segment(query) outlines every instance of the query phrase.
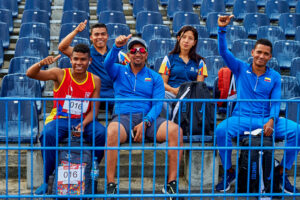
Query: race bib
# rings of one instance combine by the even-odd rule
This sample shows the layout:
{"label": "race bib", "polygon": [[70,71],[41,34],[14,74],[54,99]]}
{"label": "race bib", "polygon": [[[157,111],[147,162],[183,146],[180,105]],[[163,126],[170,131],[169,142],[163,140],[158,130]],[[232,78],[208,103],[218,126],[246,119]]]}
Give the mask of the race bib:
{"label": "race bib", "polygon": [[[80,112],[85,113],[86,113],[89,105],[89,101],[85,101],[81,102],[83,101],[73,100],[65,100],[64,102],[63,109],[67,110],[68,113],[76,115],[80,115],[82,113]],[[65,99],[66,98],[72,99],[70,95],[66,95]]]}
{"label": "race bib", "polygon": [[70,169],[68,165],[58,167],[58,184],[80,184],[83,180],[85,168],[85,166],[81,166],[81,164],[71,164],[70,167]]}

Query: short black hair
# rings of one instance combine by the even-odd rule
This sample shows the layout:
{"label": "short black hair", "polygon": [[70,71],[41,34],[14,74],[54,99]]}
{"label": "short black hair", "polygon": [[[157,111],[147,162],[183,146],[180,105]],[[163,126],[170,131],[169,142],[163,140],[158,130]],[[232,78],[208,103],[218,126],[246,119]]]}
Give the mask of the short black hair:
{"label": "short black hair", "polygon": [[88,53],[88,57],[90,58],[90,49],[88,45],[84,44],[78,44],[74,46],[73,51],[74,52],[84,53]]}
{"label": "short black hair", "polygon": [[94,24],[91,28],[91,34],[94,28],[105,28],[106,30],[106,32],[108,32],[107,27],[105,24],[101,23],[98,23]]}
{"label": "short black hair", "polygon": [[257,45],[261,44],[262,45],[269,46],[271,50],[270,54],[271,53],[272,55],[272,43],[267,39],[261,39],[257,40],[257,42],[255,43],[254,50],[257,46]]}

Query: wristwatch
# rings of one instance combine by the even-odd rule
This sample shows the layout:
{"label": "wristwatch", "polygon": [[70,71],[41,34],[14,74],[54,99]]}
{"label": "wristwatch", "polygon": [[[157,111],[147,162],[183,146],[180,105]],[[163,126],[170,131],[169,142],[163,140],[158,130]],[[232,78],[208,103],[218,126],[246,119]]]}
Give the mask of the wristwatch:
{"label": "wristwatch", "polygon": [[151,126],[151,122],[147,119],[144,119],[144,122],[147,127],[150,127]]}

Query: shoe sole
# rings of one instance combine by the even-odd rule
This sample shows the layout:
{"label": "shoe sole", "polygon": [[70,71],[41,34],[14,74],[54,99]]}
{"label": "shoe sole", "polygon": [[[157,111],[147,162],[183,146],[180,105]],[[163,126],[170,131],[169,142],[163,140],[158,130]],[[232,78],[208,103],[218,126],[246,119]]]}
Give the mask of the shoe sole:
{"label": "shoe sole", "polygon": [[[285,193],[290,194],[294,194],[294,192],[291,192],[287,190],[281,186],[281,188]],[[297,193],[297,192],[296,191],[296,193]]]}
{"label": "shoe sole", "polygon": [[227,188],[225,188],[225,190],[215,190],[219,192],[224,192],[225,191],[225,192],[229,191],[231,187],[230,186],[237,181],[236,180],[235,178],[234,180],[230,182]]}

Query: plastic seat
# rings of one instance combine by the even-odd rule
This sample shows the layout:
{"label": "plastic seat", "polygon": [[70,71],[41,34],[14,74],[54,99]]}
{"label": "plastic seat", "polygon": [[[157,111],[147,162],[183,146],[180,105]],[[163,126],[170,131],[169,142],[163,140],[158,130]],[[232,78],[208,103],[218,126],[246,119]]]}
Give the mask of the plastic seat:
{"label": "plastic seat", "polygon": [[[90,46],[90,40],[86,38],[76,37],[72,40],[72,42],[70,46],[74,47],[75,45],[80,44],[85,44],[89,46]],[[61,56],[61,58],[66,57],[67,57],[66,55],[59,51],[59,53]]]}
{"label": "plastic seat", "polygon": [[197,48],[197,52],[200,56],[204,57],[211,56],[215,56],[219,55],[218,50],[217,40],[208,38],[203,38],[199,40],[198,39]]}
{"label": "plastic seat", "polygon": [[258,12],[257,3],[256,5],[256,0],[236,0],[233,7],[233,14],[235,17],[236,18],[240,20],[244,19],[245,15],[248,13],[256,13]]}
{"label": "plastic seat", "polygon": [[297,2],[297,3],[295,12],[300,14],[300,1]]}
{"label": "plastic seat", "polygon": [[107,0],[98,0],[97,3],[97,16],[99,16],[101,12],[106,11],[116,11],[123,12],[123,4],[122,0],[113,0],[115,1]]}
{"label": "plastic seat", "polygon": [[51,16],[51,4],[48,3],[50,2],[38,0],[26,0],[25,5],[24,11],[25,10],[40,10],[47,11],[49,16]]}
{"label": "plastic seat", "polygon": [[[40,59],[36,57],[15,57],[10,60],[10,62],[8,72],[8,74],[19,73],[23,73],[25,74],[28,68],[32,65],[40,61]],[[43,67],[45,67],[44,65]]]}
{"label": "plastic seat", "polygon": [[[42,97],[42,91],[40,83],[40,81],[27,77],[26,74],[20,74],[16,73],[14,74],[9,74],[5,76],[4,77],[2,81],[1,95],[0,96],[3,97],[35,97],[39,98]],[[41,101],[36,101],[37,106],[37,110],[40,112],[42,108],[41,103]]]}
{"label": "plastic seat", "polygon": [[126,36],[130,34],[130,29],[128,25],[127,24],[113,23],[108,23],[110,24],[106,24],[107,29],[109,37],[111,38],[115,38],[119,36],[120,35],[126,35]]}
{"label": "plastic seat", "polygon": [[266,26],[270,25],[270,21],[267,15],[266,14],[258,13],[248,13],[250,14],[246,14],[243,24],[248,35],[249,36],[255,36],[257,35],[257,31],[258,27],[262,26]]}
{"label": "plastic seat", "polygon": [[154,71],[159,72],[159,70],[161,66],[162,62],[164,58],[165,57],[160,57],[156,58],[153,68]]}
{"label": "plastic seat", "polygon": [[275,41],[281,40],[285,40],[286,39],[283,31],[280,27],[276,26],[261,26],[263,27],[259,27],[257,33],[257,39],[261,39],[264,38],[270,40],[274,45]]}
{"label": "plastic seat", "polygon": [[234,41],[240,39],[247,39],[247,35],[246,31],[243,26],[228,26],[227,29],[226,37],[227,45],[227,46],[230,50],[232,47],[233,40]]}
{"label": "plastic seat", "polygon": [[160,38],[166,38],[170,39],[171,37],[170,30],[168,26],[166,25],[157,25],[151,24],[143,26],[142,37],[146,42],[149,45],[150,40]]}
{"label": "plastic seat", "polygon": [[139,12],[136,18],[136,30],[137,34],[141,35],[144,26],[150,24],[163,24],[162,16],[160,12],[142,11],[143,12]]}
{"label": "plastic seat", "polygon": [[200,14],[201,18],[205,20],[207,17],[208,13],[215,12],[225,12],[225,5],[224,0],[203,0],[202,6],[201,6],[200,10]]}
{"label": "plastic seat", "polygon": [[167,6],[168,4],[168,0],[160,0],[160,4],[163,6]]}
{"label": "plastic seat", "polygon": [[256,42],[255,40],[245,39],[238,39],[240,40],[235,40],[232,45],[232,49],[231,50],[234,55],[239,59],[245,62],[247,62],[249,57],[251,57],[251,52],[254,47],[254,46]]}
{"label": "plastic seat", "polygon": [[259,7],[265,7],[266,4],[268,0],[256,0],[258,8]]}
{"label": "plastic seat", "polygon": [[289,6],[287,1],[285,0],[278,0],[274,1],[272,0],[268,0],[265,7],[265,12],[271,20],[278,20],[280,16],[280,14],[285,13],[289,13]]}
{"label": "plastic seat", "polygon": [[228,7],[233,6],[236,0],[224,0],[226,7]]}
{"label": "plastic seat", "polygon": [[50,47],[50,31],[45,23],[25,23],[21,24],[20,32],[19,37],[20,38],[26,37],[30,37],[35,38],[33,37],[43,38],[46,42],[49,49]]}
{"label": "plastic seat", "polygon": [[0,23],[0,40],[2,40],[3,49],[4,48],[8,48],[10,43],[9,28],[7,23],[1,22]]}
{"label": "plastic seat", "polygon": [[[273,57],[268,61],[267,66],[273,69],[279,73],[280,73],[280,69],[277,59],[274,57]],[[248,58],[248,62],[250,65],[253,61],[253,57],[249,57],[251,58]]]}
{"label": "plastic seat", "polygon": [[297,26],[296,28],[296,32],[295,39],[296,41],[300,41],[300,26]]}
{"label": "plastic seat", "polygon": [[16,44],[15,53],[15,57],[26,56],[37,57],[41,59],[43,59],[47,57],[48,55],[48,48],[45,40],[40,38],[32,38],[26,37],[24,38],[19,38]]}
{"label": "plastic seat", "polygon": [[12,12],[10,10],[4,9],[0,9],[0,22],[3,22],[8,24],[10,34],[13,30],[13,21]]}
{"label": "plastic seat", "polygon": [[[282,75],[281,78],[281,99],[288,99],[299,96],[299,84],[296,78],[297,77],[289,76]],[[286,109],[286,103],[282,102],[280,108],[281,111],[285,111]]]}
{"label": "plastic seat", "polygon": [[138,13],[138,12],[145,11],[159,12],[157,0],[137,0],[139,1],[134,1],[133,4],[133,16],[136,17]]}
{"label": "plastic seat", "polygon": [[[197,25],[193,24],[194,25],[190,25],[192,26],[197,30],[198,34],[198,39],[201,38],[207,38],[209,37],[208,32],[206,26],[201,25]],[[189,25],[191,24],[186,24]]]}
{"label": "plastic seat", "polygon": [[189,24],[190,25],[198,25],[200,24],[200,20],[198,15],[196,13],[192,12],[188,13],[182,12],[178,12],[174,15],[173,22],[173,34],[176,35],[179,30],[180,30],[182,26]]}
{"label": "plastic seat", "polygon": [[43,23],[47,24],[48,29],[50,30],[50,21],[49,16],[47,11],[39,10],[25,10],[23,13],[22,19],[22,23]]}
{"label": "plastic seat", "polygon": [[67,57],[63,57],[59,59],[58,67],[63,69],[64,68],[72,68],[72,64],[70,63],[70,59]]}
{"label": "plastic seat", "polygon": [[193,7],[192,0],[169,0],[167,10],[167,14],[168,18],[173,19],[174,16],[176,12],[193,12]]}
{"label": "plastic seat", "polygon": [[[76,23],[65,23],[67,24],[62,24],[61,27],[59,37],[59,41],[61,41],[63,39],[77,27],[79,25]],[[89,35],[89,31],[86,27],[83,31],[77,33],[76,37],[87,38],[88,40],[90,36]]]}
{"label": "plastic seat", "polygon": [[278,59],[277,60],[279,64],[280,68],[290,68],[291,66],[291,62],[293,58],[300,57],[300,43],[299,41],[285,40],[279,40],[281,41],[276,41],[273,47],[273,56]]}
{"label": "plastic seat", "polygon": [[2,42],[0,39],[0,67],[1,69],[4,61],[4,52]]}
{"label": "plastic seat", "polygon": [[89,1],[90,0],[64,0],[63,12],[70,11],[81,11],[86,12],[88,16],[90,16]]}
{"label": "plastic seat", "polygon": [[297,26],[300,26],[300,13],[298,14],[291,14],[285,13],[280,15],[278,24],[283,30],[286,36],[295,36],[296,32],[295,31]]}
{"label": "plastic seat", "polygon": [[109,23],[119,23],[126,24],[126,21],[124,13],[119,11],[104,11],[99,14],[99,22],[102,23],[106,24]]}
{"label": "plastic seat", "polygon": [[37,143],[37,136],[39,132],[38,120],[38,116],[35,103],[28,101],[19,101],[16,100],[12,101],[0,101],[0,142],[16,142],[20,141],[20,143],[31,143],[29,142]]}
{"label": "plastic seat", "polygon": [[[286,103],[288,104],[286,109],[287,119],[289,119],[297,123],[299,123],[300,118],[299,113],[300,115],[300,106],[299,102],[290,102]],[[300,98],[300,97],[296,97],[289,99],[290,100],[299,100]]]}
{"label": "plastic seat", "polygon": [[61,23],[64,24],[69,23],[73,23],[78,24],[85,21],[86,20],[88,21],[86,29],[90,30],[89,29],[89,17],[87,12],[81,11],[65,11],[64,13],[63,11],[62,19]]}
{"label": "plastic seat", "polygon": [[218,73],[219,69],[225,66],[225,64],[222,57],[220,56],[209,56],[205,58],[205,63],[208,67],[207,68],[208,71],[207,72],[209,76],[205,78],[205,82],[206,84],[209,88],[213,88],[216,77],[218,77]]}
{"label": "plastic seat", "polygon": [[300,57],[296,57],[298,58],[293,58],[291,64],[290,75],[298,78],[296,79],[299,80],[300,80]]}
{"label": "plastic seat", "polygon": [[168,39],[162,38],[160,39],[156,39],[150,40],[149,46],[148,49],[148,62],[150,66],[154,66],[155,60],[160,57],[162,57],[168,55],[170,51],[174,48],[176,41],[172,39]]}
{"label": "plastic seat", "polygon": [[203,0],[192,0],[193,6],[201,6],[203,2]]}
{"label": "plastic seat", "polygon": [[7,9],[11,11],[12,12],[12,16],[14,17],[17,17],[18,13],[18,4],[17,0],[0,0],[0,9]]}
{"label": "plastic seat", "polygon": [[[212,36],[217,35],[217,29],[218,25],[217,21],[219,16],[224,15],[226,15],[226,13],[212,12],[207,15],[206,24],[206,26],[209,36]],[[234,24],[233,23],[231,20],[230,25]]]}

